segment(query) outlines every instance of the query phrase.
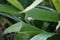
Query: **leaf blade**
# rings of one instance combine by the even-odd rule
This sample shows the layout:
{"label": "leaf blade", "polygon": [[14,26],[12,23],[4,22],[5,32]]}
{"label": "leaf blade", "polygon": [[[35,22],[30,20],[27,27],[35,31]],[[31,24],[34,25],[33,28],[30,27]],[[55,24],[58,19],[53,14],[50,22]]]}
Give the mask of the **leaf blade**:
{"label": "leaf blade", "polygon": [[6,0],[9,2],[20,10],[23,10],[24,9],[22,5],[20,5],[22,4],[17,1],[19,0]]}
{"label": "leaf blade", "polygon": [[50,37],[56,34],[54,33],[43,32],[33,37],[31,40],[46,40]]}
{"label": "leaf blade", "polygon": [[25,20],[26,19],[28,19],[28,17],[31,17],[35,19],[36,20],[49,21],[54,22],[58,22],[59,20],[59,14],[54,13],[56,12],[52,12],[42,9],[35,8],[31,10],[32,11],[26,12]]}
{"label": "leaf blade", "polygon": [[12,6],[3,4],[0,4],[0,12],[2,12],[13,15],[17,16],[21,16],[18,14],[18,10]]}

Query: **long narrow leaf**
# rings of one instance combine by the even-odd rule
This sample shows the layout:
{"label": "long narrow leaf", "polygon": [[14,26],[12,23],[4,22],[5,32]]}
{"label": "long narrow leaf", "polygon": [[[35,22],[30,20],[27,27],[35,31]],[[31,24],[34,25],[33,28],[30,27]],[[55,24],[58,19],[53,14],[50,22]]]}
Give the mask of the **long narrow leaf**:
{"label": "long narrow leaf", "polygon": [[18,14],[18,10],[12,6],[8,5],[0,4],[0,12],[8,13],[9,14],[17,16],[21,16]]}
{"label": "long narrow leaf", "polygon": [[29,24],[27,24],[23,22],[18,22],[20,23],[17,23],[7,28],[4,32],[4,34],[11,33],[12,32],[16,32],[22,34],[37,34],[43,31]]}
{"label": "long narrow leaf", "polygon": [[5,30],[4,33],[5,34],[13,32],[19,32],[22,26],[22,23],[20,21],[19,23],[15,23],[17,24],[12,25]]}
{"label": "long narrow leaf", "polygon": [[24,9],[22,5],[20,5],[22,4],[17,1],[19,0],[6,0],[9,2],[20,10],[23,10]]}
{"label": "long narrow leaf", "polygon": [[54,35],[55,35],[55,33],[43,32],[33,37],[31,40],[46,40],[50,37]]}
{"label": "long narrow leaf", "polygon": [[53,3],[58,13],[60,13],[60,0],[52,0]]}
{"label": "long narrow leaf", "polygon": [[29,11],[34,8],[44,0],[35,0],[33,3],[24,10],[21,12],[19,13],[24,13]]}
{"label": "long narrow leaf", "polygon": [[26,12],[25,20],[26,19],[28,19],[28,17],[31,17],[35,19],[36,20],[49,21],[54,22],[58,22],[59,20],[59,16],[57,15],[60,15],[54,12],[51,12],[43,9],[35,8],[31,10],[32,11]]}

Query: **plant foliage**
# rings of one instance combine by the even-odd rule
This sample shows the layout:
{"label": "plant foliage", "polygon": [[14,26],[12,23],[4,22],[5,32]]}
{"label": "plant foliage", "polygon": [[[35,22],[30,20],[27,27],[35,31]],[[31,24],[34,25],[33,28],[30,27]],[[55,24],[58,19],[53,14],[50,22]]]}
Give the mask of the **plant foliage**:
{"label": "plant foliage", "polygon": [[54,35],[58,35],[56,34],[60,35],[59,31],[60,33],[60,17],[59,19],[60,15],[60,7],[59,9],[60,5],[60,0],[0,0],[0,40],[52,40],[59,39],[60,40],[58,37],[60,37],[60,36],[57,37],[53,39],[54,38],[50,39],[48,38],[55,37]]}

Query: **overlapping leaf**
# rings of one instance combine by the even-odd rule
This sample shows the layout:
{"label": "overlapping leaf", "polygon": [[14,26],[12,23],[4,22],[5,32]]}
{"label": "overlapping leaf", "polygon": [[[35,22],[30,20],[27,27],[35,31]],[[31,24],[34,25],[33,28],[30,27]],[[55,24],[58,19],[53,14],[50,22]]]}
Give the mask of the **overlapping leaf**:
{"label": "overlapping leaf", "polygon": [[22,26],[21,22],[17,23],[13,25],[12,25],[5,30],[4,33],[5,34],[15,32],[19,32]]}
{"label": "overlapping leaf", "polygon": [[20,23],[17,23],[7,28],[4,32],[4,34],[11,33],[12,32],[16,32],[22,34],[37,34],[43,31],[29,24],[27,24],[23,22],[18,22]]}

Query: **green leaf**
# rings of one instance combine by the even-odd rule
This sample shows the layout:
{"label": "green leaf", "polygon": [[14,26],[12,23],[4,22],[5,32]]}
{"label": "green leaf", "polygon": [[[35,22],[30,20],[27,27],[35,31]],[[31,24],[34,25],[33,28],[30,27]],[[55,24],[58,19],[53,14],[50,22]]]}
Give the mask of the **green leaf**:
{"label": "green leaf", "polygon": [[46,40],[50,37],[54,35],[55,35],[55,33],[43,32],[33,37],[31,40]]}
{"label": "green leaf", "polygon": [[60,0],[52,0],[53,3],[58,13],[60,13]]}
{"label": "green leaf", "polygon": [[[43,30],[41,30],[29,24],[23,23],[23,27],[21,28],[20,32],[18,32],[18,34],[17,33],[15,37],[14,40],[28,40],[30,36],[35,35],[40,33],[43,32]],[[19,36],[18,36],[19,35]]]}
{"label": "green leaf", "polygon": [[22,5],[20,5],[22,4],[17,1],[19,0],[6,0],[9,2],[20,10],[23,10],[24,9]]}
{"label": "green leaf", "polygon": [[40,29],[36,27],[29,24],[24,23],[23,22],[22,27],[19,33],[22,34],[37,34],[43,31],[43,30]]}
{"label": "green leaf", "polygon": [[0,40],[2,40],[2,34],[0,32]]}
{"label": "green leaf", "polygon": [[0,4],[0,12],[2,12],[13,15],[17,16],[21,16],[18,14],[18,10],[17,9],[10,5],[8,5]]}
{"label": "green leaf", "polygon": [[49,23],[48,22],[44,22],[42,28],[44,30],[45,30],[49,27]]}
{"label": "green leaf", "polygon": [[54,22],[58,22],[59,20],[59,16],[58,18],[59,13],[58,15],[57,13],[45,10],[43,9],[35,8],[31,10],[32,11],[26,12],[25,20],[26,19],[28,19],[28,17],[31,17],[35,19],[36,20],[49,21]]}
{"label": "green leaf", "polygon": [[34,26],[33,26],[29,24],[27,24],[23,22],[18,22],[20,23],[17,23],[7,28],[4,32],[4,34],[11,33],[12,32],[16,32],[22,34],[37,34],[43,31],[39,29]]}
{"label": "green leaf", "polygon": [[0,16],[2,16],[10,18],[18,22],[21,20],[17,17],[13,15],[10,15],[6,13],[0,13]]}
{"label": "green leaf", "polygon": [[15,35],[14,40],[28,40],[30,35],[26,34],[27,35],[21,34],[19,34],[19,33]]}
{"label": "green leaf", "polygon": [[44,31],[40,29],[33,26],[29,24],[23,23],[22,26],[23,26],[20,31],[21,32],[17,32],[19,33],[15,35],[14,40],[29,40],[30,36],[31,38],[32,36],[40,33]]}
{"label": "green leaf", "polygon": [[5,34],[13,32],[19,32],[22,26],[22,24],[23,23],[19,22],[17,23],[13,25],[12,25],[5,30],[4,33]]}

